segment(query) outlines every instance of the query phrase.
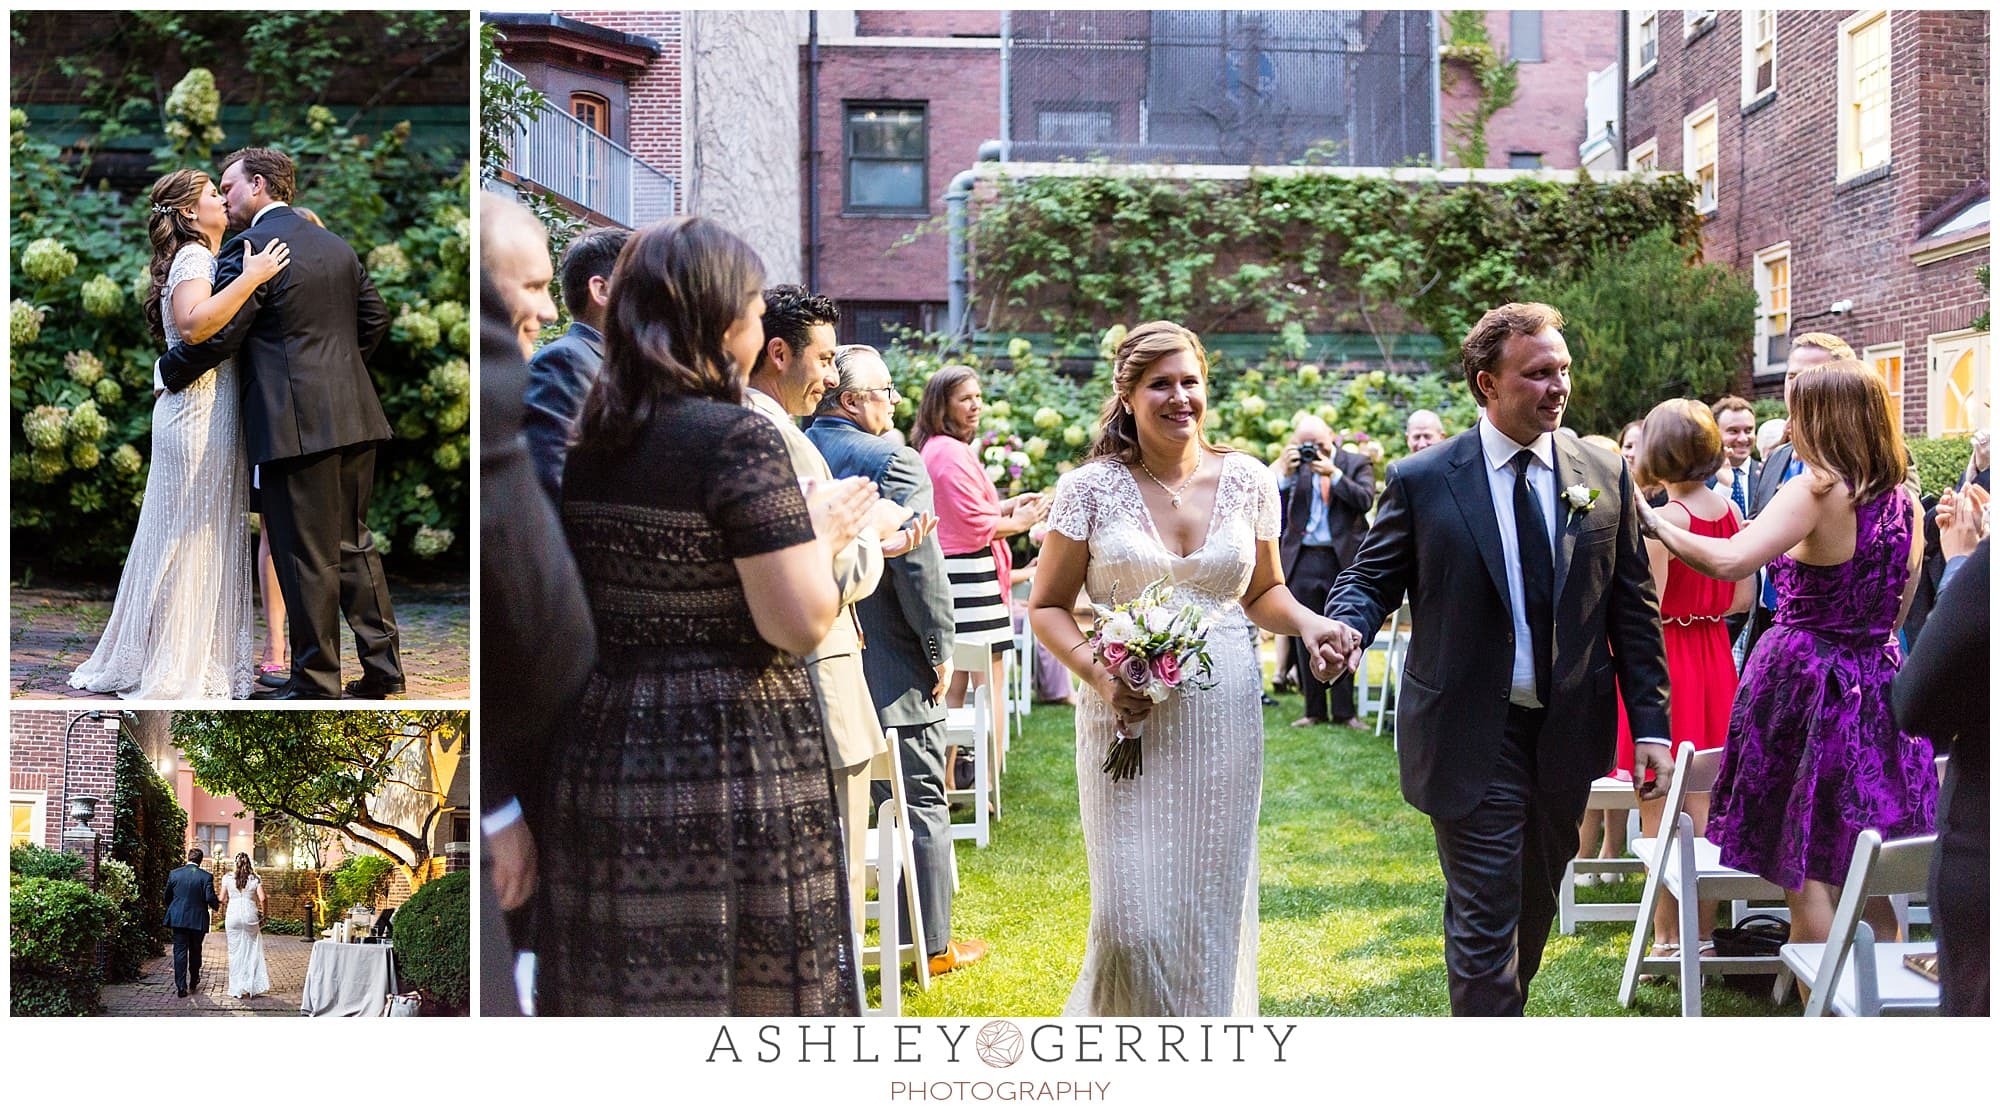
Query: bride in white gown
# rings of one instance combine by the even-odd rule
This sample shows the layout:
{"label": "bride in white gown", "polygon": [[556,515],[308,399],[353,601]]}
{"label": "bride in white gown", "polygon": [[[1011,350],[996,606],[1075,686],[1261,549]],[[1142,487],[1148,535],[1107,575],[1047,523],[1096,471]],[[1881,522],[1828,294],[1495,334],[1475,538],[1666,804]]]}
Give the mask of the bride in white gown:
{"label": "bride in white gown", "polygon": [[[1270,632],[1300,636],[1314,652],[1333,650],[1334,623],[1300,605],[1283,585],[1278,553],[1280,507],[1274,480],[1262,462],[1208,445],[1201,432],[1208,364],[1197,336],[1176,324],[1155,321],[1133,330],[1115,353],[1114,388],[1088,461],[1060,479],[1029,605],[1036,635],[1088,688],[1076,713],[1076,767],[1091,893],[1091,911],[1084,964],[1064,1015],[1156,1017],[1240,1017],[1258,1014],[1256,961],[1257,907],[1256,838],[1261,792],[1263,733],[1259,667],[1247,618]],[[1185,683],[1162,705],[1130,692],[1096,661],[1071,612],[1081,586],[1095,602],[1128,601],[1162,575],[1173,578],[1175,605],[1186,601],[1216,615],[1208,639],[1211,688]],[[1142,737],[1143,774],[1115,783],[1101,768],[1120,719]]]}
{"label": "bride in white gown", "polygon": [[[140,516],[128,553],[110,618],[94,652],[68,679],[71,687],[139,699],[245,698],[253,685],[252,549],[246,524],[250,477],[242,442],[240,382],[233,362],[225,361],[181,392],[158,392],[152,423],[151,460]],[[257,287],[288,265],[288,249],[276,240],[260,254],[246,252],[243,276],[219,292],[211,292],[218,248],[228,221],[222,197],[206,173],[180,169],[161,178],[151,189],[152,294],[147,304],[148,322],[169,347],[205,340],[228,323]]]}
{"label": "bride in white gown", "polygon": [[269,992],[270,986],[262,940],[262,920],[265,913],[266,901],[261,882],[252,870],[249,855],[238,852],[235,861],[235,871],[222,881],[225,932],[227,941],[228,993],[233,997],[247,998]]}

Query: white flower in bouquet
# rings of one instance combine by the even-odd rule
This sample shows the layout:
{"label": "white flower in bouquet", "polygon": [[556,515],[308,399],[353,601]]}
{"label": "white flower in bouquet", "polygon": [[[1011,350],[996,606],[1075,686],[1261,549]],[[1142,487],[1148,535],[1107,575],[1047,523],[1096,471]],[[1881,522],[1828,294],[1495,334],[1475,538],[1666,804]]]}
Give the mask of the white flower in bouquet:
{"label": "white flower in bouquet", "polygon": [[1099,635],[1104,642],[1123,645],[1128,643],[1139,634],[1139,627],[1130,614],[1123,612],[1118,612],[1113,614],[1103,622]]}
{"label": "white flower in bouquet", "polygon": [[1146,630],[1155,634],[1164,634],[1171,630],[1175,618],[1174,614],[1163,607],[1155,607],[1144,610],[1143,619]]}

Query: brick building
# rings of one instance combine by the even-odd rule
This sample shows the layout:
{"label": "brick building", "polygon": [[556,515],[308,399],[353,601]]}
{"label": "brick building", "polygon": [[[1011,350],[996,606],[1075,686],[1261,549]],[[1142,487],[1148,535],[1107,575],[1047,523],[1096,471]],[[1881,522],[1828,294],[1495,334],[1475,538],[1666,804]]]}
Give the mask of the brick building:
{"label": "brick building", "polygon": [[[10,845],[33,844],[60,850],[64,831],[76,824],[67,815],[66,803],[80,796],[95,797],[98,806],[89,826],[102,836],[106,857],[113,831],[118,739],[115,713],[93,711],[23,711],[12,713],[9,745]],[[108,719],[115,729],[107,729],[103,722]]]}
{"label": "brick building", "polygon": [[[1619,50],[1619,12],[1613,11],[1561,10],[1496,10],[1485,13],[1486,32],[1498,56],[1517,63],[1518,87],[1513,103],[1493,114],[1486,127],[1488,153],[1485,168],[1545,169],[1573,170],[1583,163],[1580,150],[1596,137],[1580,105],[1592,74],[1616,63]],[[1459,165],[1450,148],[1457,139],[1452,125],[1470,112],[1478,96],[1466,63],[1444,60],[1440,104],[1445,165]]]}
{"label": "brick building", "polygon": [[1988,15],[1983,11],[1750,11],[1626,12],[1624,156],[1628,167],[1686,171],[1700,187],[1706,257],[1751,272],[1761,300],[1755,348],[1740,383],[1762,396],[1779,393],[1789,334],[1814,330],[1838,333],[1885,375],[1908,434],[1946,435],[1989,425],[1989,335],[1970,326],[1989,301],[1973,271],[1987,259],[1989,182]]}
{"label": "brick building", "polygon": [[975,163],[981,143],[1000,137],[1001,48],[999,11],[886,11],[817,12],[817,41],[804,45],[801,111],[808,121],[805,272],[808,282],[841,304],[840,339],[887,345],[898,328],[942,329],[947,291],[947,238],[939,228],[904,241],[944,215],[942,196],[952,178]]}

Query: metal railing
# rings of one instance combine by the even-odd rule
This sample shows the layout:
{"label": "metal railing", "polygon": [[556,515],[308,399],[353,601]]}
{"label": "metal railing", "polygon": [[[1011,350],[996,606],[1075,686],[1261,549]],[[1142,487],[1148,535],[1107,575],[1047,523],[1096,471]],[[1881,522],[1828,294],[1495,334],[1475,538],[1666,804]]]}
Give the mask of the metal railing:
{"label": "metal railing", "polygon": [[[519,178],[629,227],[639,227],[674,214],[677,180],[640,160],[630,151],[553,105],[539,117],[514,133],[506,167]],[[523,73],[497,61],[488,75],[500,79],[523,81]]]}

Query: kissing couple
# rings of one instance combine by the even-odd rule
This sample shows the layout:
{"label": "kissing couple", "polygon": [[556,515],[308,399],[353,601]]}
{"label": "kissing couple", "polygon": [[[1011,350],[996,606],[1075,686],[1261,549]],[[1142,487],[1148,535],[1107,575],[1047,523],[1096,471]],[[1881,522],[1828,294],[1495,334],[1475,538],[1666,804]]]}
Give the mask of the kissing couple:
{"label": "kissing couple", "polygon": [[[373,489],[376,446],[392,435],[365,363],[389,330],[388,311],[352,247],[292,202],[297,172],[288,154],[253,146],[225,157],[219,183],[197,169],[174,170],[152,185],[147,226],[152,251],[146,320],[168,349],[156,363],[151,465],[141,511],[109,621],[94,653],[69,679],[72,687],[138,699],[340,699],[339,618],[353,628],[363,676],[345,686],[349,696],[379,699],[405,689],[387,583],[366,517]],[[246,514],[259,511],[287,623],[291,660],[289,676],[253,694],[252,548]]]}

